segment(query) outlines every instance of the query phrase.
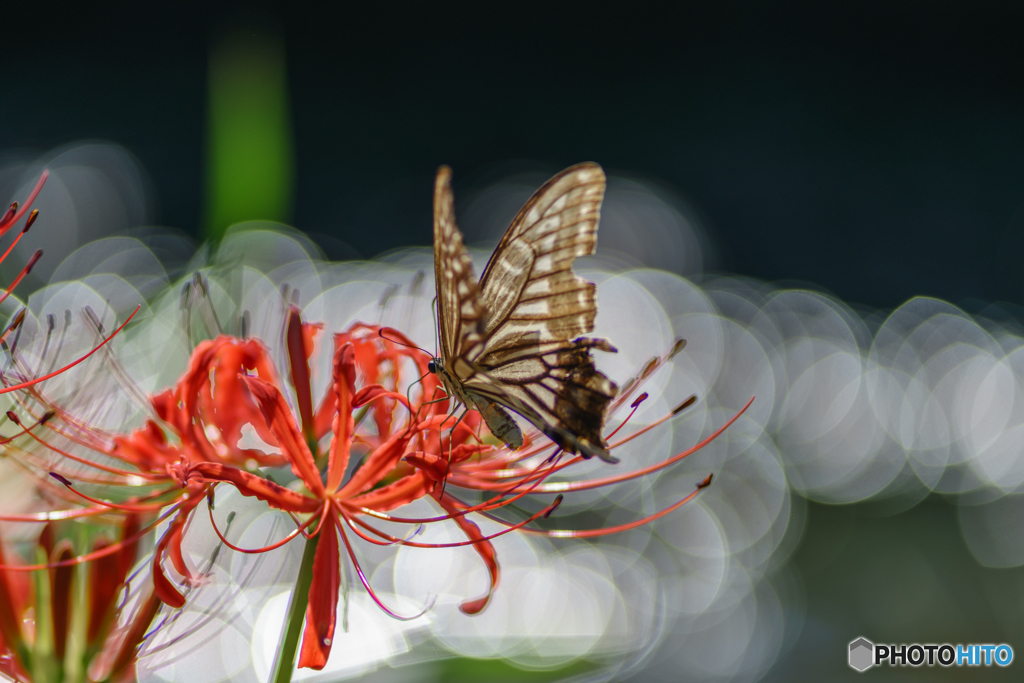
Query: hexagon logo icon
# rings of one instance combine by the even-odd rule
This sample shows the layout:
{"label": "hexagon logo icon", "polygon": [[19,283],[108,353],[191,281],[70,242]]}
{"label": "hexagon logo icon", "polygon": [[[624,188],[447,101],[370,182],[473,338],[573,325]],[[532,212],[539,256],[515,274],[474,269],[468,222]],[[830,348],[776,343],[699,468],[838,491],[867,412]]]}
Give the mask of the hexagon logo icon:
{"label": "hexagon logo icon", "polygon": [[862,672],[873,666],[873,643],[862,637],[860,637],[849,643],[849,666],[861,673]]}

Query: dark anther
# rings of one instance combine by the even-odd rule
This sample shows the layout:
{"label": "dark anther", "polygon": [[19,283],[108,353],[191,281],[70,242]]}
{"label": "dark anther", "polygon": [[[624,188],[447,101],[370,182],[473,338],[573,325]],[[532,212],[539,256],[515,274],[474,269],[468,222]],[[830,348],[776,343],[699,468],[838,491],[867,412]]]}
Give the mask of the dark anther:
{"label": "dark anther", "polygon": [[649,394],[646,392],[644,392],[636,398],[632,403],[630,407],[634,408],[638,407],[641,403],[649,397]]}
{"label": "dark anther", "polygon": [[43,254],[43,249],[38,249],[29,260],[25,268],[26,273],[30,272],[31,270]]}
{"label": "dark anther", "polygon": [[14,423],[18,425],[21,424],[20,420],[16,414],[12,410],[8,410],[6,413],[7,417]]}
{"label": "dark anther", "polygon": [[73,486],[72,482],[63,476],[55,472],[50,472],[49,475],[58,481],[68,487],[72,487]]}
{"label": "dark anther", "polygon": [[22,231],[22,233],[26,233],[34,223],[39,215],[39,209],[34,209],[30,214]]}
{"label": "dark anther", "polygon": [[676,415],[694,404],[697,400],[697,395],[692,395],[672,411],[672,415]]}
{"label": "dark anther", "polygon": [[543,516],[545,519],[549,517],[552,512],[560,505],[564,497],[561,493],[555,499],[550,507],[547,511]]}
{"label": "dark anther", "polygon": [[24,308],[19,311],[11,325],[9,329],[14,329],[20,326],[24,321],[26,314],[27,309]]}
{"label": "dark anther", "polygon": [[18,202],[12,202],[9,208],[0,221],[0,225],[4,225],[10,221],[16,213],[19,205]]}
{"label": "dark anther", "polygon": [[183,310],[187,307],[191,288],[191,283],[187,282],[183,285],[180,297],[179,306],[180,310]]}
{"label": "dark anther", "polygon": [[712,481],[713,473],[710,473],[702,482],[698,483],[696,488],[699,490],[709,487]]}

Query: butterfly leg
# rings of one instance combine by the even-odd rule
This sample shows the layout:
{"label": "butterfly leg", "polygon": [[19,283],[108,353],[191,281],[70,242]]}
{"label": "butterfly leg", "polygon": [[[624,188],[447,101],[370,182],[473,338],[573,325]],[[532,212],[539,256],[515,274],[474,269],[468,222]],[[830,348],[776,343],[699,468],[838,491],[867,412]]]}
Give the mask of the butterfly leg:
{"label": "butterfly leg", "polygon": [[[452,456],[454,446],[453,441],[455,431],[468,412],[468,408],[463,403],[463,410],[461,415],[457,418],[455,423],[449,432],[450,436],[449,441],[449,446],[447,458],[447,464],[445,472],[445,477],[442,486],[441,495],[443,496],[451,466]],[[444,423],[439,427],[439,439]],[[449,416],[454,415],[454,412]]]}

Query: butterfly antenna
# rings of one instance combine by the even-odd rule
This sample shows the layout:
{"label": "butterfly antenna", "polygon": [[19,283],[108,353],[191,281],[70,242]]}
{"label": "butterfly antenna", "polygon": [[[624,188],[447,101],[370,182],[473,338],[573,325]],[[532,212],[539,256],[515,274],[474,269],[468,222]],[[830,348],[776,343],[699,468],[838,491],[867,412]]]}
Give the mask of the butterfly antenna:
{"label": "butterfly antenna", "polygon": [[416,345],[402,342],[385,335],[384,332],[386,328],[381,328],[377,331],[380,337],[392,343],[409,348],[417,349],[431,357],[433,356],[430,352]]}

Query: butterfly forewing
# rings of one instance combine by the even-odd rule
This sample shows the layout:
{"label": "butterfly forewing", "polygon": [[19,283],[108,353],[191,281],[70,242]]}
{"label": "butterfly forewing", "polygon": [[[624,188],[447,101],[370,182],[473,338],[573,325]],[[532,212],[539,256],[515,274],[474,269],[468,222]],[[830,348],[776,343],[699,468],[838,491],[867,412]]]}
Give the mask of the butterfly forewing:
{"label": "butterfly forewing", "polygon": [[515,346],[522,335],[539,335],[540,341],[572,339],[593,329],[594,317],[596,313],[595,286],[572,273],[571,266],[576,257],[594,253],[600,208],[604,196],[605,176],[599,165],[587,163],[569,168],[550,180],[529,200],[510,225],[491,258],[480,281],[482,298],[487,304],[488,317],[485,330],[488,337],[488,352]]}
{"label": "butterfly forewing", "polygon": [[[601,167],[588,163],[571,167],[550,180],[527,203],[510,225],[492,256],[478,286],[453,216],[449,169],[440,169],[435,192],[435,269],[437,279],[443,374],[460,400],[479,406],[485,417],[500,405],[513,409],[567,450],[612,461],[600,436],[605,410],[618,388],[596,369],[588,349],[614,350],[607,342],[579,337],[592,329],[596,311],[595,286],[572,273],[571,267],[575,257],[593,253],[605,180]],[[498,417],[486,420],[492,430],[508,428]]]}
{"label": "butterfly forewing", "polygon": [[451,170],[446,166],[441,166],[436,177],[434,199],[434,240],[436,292],[438,299],[438,321],[441,350],[441,358],[449,364],[482,342],[485,313],[469,255],[464,246],[462,236],[455,223],[452,192],[450,184]]}

